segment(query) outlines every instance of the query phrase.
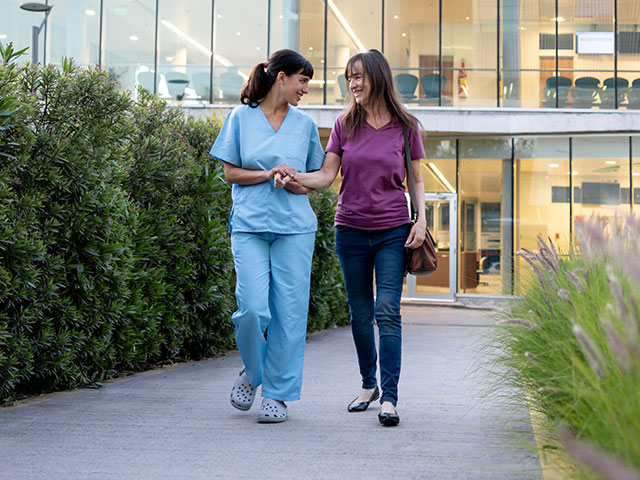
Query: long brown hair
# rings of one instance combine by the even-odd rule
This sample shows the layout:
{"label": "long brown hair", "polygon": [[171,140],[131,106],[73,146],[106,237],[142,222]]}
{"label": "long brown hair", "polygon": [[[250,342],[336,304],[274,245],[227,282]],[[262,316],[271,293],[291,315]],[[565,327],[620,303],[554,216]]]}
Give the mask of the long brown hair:
{"label": "long brown hair", "polygon": [[[373,103],[383,102],[393,118],[408,128],[418,130],[420,123],[416,117],[409,113],[402,103],[394,82],[390,65],[382,53],[374,48],[364,53],[359,53],[351,57],[347,63],[345,70],[345,79],[347,84],[357,62],[362,66],[363,76],[369,80],[370,86],[369,97]],[[351,102],[342,117],[342,123],[346,130],[348,138],[355,138],[366,120],[366,112],[363,106],[357,103],[351,94]]]}
{"label": "long brown hair", "polygon": [[273,85],[279,72],[282,71],[288,76],[298,73],[312,78],[314,71],[310,62],[296,51],[288,49],[283,49],[275,52],[270,56],[268,62],[260,63],[255,66],[241,92],[241,102],[248,105],[253,108],[257,107],[260,101],[265,98]]}

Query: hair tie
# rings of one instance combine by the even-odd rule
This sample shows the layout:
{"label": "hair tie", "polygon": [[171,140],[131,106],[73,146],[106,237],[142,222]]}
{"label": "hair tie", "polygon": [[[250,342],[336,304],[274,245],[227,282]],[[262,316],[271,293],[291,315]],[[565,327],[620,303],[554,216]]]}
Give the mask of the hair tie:
{"label": "hair tie", "polygon": [[264,68],[267,68],[268,64],[268,60],[267,62],[264,62],[263,65]]}

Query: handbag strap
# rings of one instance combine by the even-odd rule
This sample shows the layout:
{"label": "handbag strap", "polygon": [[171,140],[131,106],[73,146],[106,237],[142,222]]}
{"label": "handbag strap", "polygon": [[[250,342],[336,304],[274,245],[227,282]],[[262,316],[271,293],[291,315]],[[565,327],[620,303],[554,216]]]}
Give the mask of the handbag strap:
{"label": "handbag strap", "polygon": [[411,164],[411,156],[407,126],[403,124],[404,155],[405,165],[407,172],[407,184],[410,197],[410,216],[412,222],[417,222],[418,210],[415,198],[415,188],[414,177]]}

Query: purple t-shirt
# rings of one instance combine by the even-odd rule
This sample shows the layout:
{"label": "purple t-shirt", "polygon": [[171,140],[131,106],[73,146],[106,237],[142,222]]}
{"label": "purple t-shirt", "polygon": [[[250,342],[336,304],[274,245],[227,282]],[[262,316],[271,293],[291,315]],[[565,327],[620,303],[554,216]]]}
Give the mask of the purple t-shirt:
{"label": "purple t-shirt", "polygon": [[[341,156],[342,184],[340,189],[338,207],[334,224],[363,229],[377,230],[395,227],[409,222],[408,204],[403,183],[405,176],[404,147],[402,125],[394,120],[377,130],[365,122],[363,127],[354,138],[348,139],[340,116],[333,127],[326,150]],[[422,142],[419,133],[413,129],[409,129],[409,141],[412,160],[420,159],[425,156]]]}

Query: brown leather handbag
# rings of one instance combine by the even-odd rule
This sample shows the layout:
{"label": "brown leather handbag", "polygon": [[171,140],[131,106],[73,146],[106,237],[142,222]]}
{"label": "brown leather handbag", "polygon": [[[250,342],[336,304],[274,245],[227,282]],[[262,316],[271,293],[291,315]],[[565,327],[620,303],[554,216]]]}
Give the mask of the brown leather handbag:
{"label": "brown leather handbag", "polygon": [[[411,274],[417,276],[428,276],[437,270],[437,257],[435,243],[427,227],[426,232],[425,239],[419,247],[414,249],[410,248],[405,248],[405,274]],[[404,151],[405,165],[407,172],[407,184],[411,202],[410,214],[412,224],[416,223],[418,215],[413,172],[411,166],[411,157],[407,127],[403,125]]]}

